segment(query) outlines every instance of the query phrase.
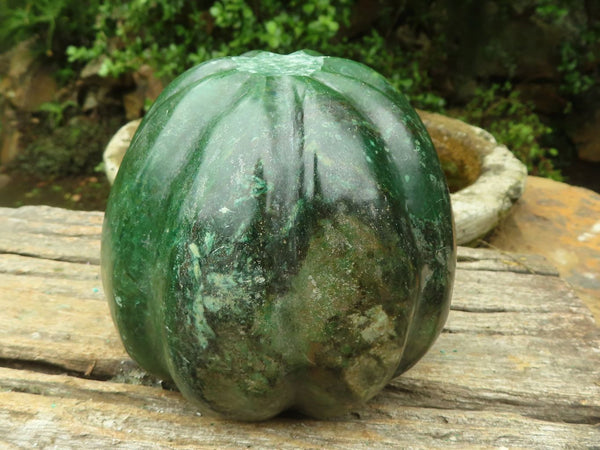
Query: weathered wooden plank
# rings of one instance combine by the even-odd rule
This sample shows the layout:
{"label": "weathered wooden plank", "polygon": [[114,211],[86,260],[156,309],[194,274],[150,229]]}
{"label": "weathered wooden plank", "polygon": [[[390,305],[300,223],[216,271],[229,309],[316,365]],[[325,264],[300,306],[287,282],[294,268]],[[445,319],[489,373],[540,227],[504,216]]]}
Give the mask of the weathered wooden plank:
{"label": "weathered wooden plank", "polygon": [[[99,264],[99,245],[103,216],[103,212],[74,211],[45,206],[26,206],[19,208],[0,208],[0,253],[13,253],[51,259]],[[479,270],[492,270],[542,274],[558,276],[558,272],[542,256],[512,254],[465,247],[459,247],[459,261],[464,269]]]}
{"label": "weathered wooden plank", "polygon": [[555,276],[559,276],[557,269],[550,264],[543,256],[530,254],[521,254],[496,251],[489,251],[488,249],[464,247],[458,247],[458,261],[462,269],[469,270],[504,271],[509,271],[515,273],[524,273]]}
{"label": "weathered wooden plank", "polygon": [[95,230],[102,224],[104,213],[100,211],[79,211],[41,205],[39,206],[23,206],[18,208],[0,207],[0,217],[23,220],[22,224],[28,229],[46,230],[55,234],[60,232],[61,227],[76,226],[84,227],[83,229],[90,227]]}
{"label": "weathered wooden plank", "polygon": [[[600,387],[596,382],[600,377],[599,350],[591,317],[579,314],[572,315],[581,323],[573,330],[569,325],[569,314],[547,313],[547,307],[531,314],[525,326],[517,311],[501,312],[486,307],[451,311],[445,331],[428,355],[408,373],[395,381],[391,386],[409,386],[412,392],[420,392],[423,382],[435,391],[435,402],[429,403],[420,398],[419,406],[451,408],[458,400],[470,409],[503,405],[505,411],[508,405],[531,416],[572,421],[600,420]],[[94,375],[113,376],[132,366],[121,347],[104,303],[96,299],[80,300],[75,296],[54,300],[47,298],[36,302],[36,295],[28,295],[34,303],[18,303],[19,307],[8,308],[0,328],[10,332],[0,338],[2,358],[46,363],[83,373],[92,367]],[[549,323],[548,316],[565,325],[548,333],[542,325]],[[18,316],[24,311],[30,316],[25,318],[36,328],[23,327]],[[72,316],[73,302],[91,305]],[[62,314],[70,314],[70,320],[54,320]],[[485,298],[485,287],[478,299]]]}
{"label": "weathered wooden plank", "polygon": [[[591,346],[574,339],[567,341],[519,336],[490,336],[444,333],[424,358],[408,372],[394,380],[390,385],[415,394],[415,405],[444,408],[487,409],[516,412],[545,420],[585,423],[600,423],[600,372],[598,366],[598,347]],[[433,396],[428,399],[421,387],[425,387]]]}
{"label": "weathered wooden plank", "polygon": [[0,254],[0,274],[6,274],[26,276],[42,277],[48,279],[60,278],[68,280],[99,280],[99,266],[94,264],[83,264],[52,260],[35,257],[31,257],[14,254]]}
{"label": "weathered wooden plank", "polygon": [[[237,448],[243,446],[292,448],[338,447],[459,446],[593,446],[600,442],[600,392],[600,337],[591,315],[546,260],[535,256],[509,254],[483,249],[460,249],[452,310],[443,333],[428,354],[415,367],[397,379],[364,408],[336,421],[318,422],[287,415],[262,424],[242,424],[199,417],[194,408],[177,394],[157,388],[83,378],[137,381],[145,376],[124,353],[105,302],[99,277],[98,257],[102,215],[45,208],[0,209],[0,367],[0,419],[0,443],[8,446],[99,447],[114,446],[118,448],[199,447]],[[30,239],[25,246],[13,243],[16,238]],[[66,371],[70,376],[48,374]]]}
{"label": "weathered wooden plank", "polygon": [[[410,391],[386,389],[361,411],[352,413],[333,421],[317,421],[293,415],[285,415],[263,423],[244,423],[225,421],[199,415],[178,393],[143,386],[104,382],[0,368],[0,404],[6,405],[0,413],[0,440],[8,445],[62,448],[98,447],[133,448],[239,448],[248,447],[271,448],[355,448],[359,449],[411,447],[427,448],[441,446],[532,447],[557,448],[598,445],[600,430],[594,425],[578,425],[534,419],[517,413],[476,409],[468,404],[448,408],[414,406]],[[421,391],[435,398],[437,386],[420,386]]]}
{"label": "weathered wooden plank", "polygon": [[[464,314],[474,314],[452,311],[445,331],[428,355],[406,375],[440,383],[438,387],[447,384],[445,402],[451,402],[456,392],[469,391],[471,396],[478,399],[474,404],[480,405],[480,398],[487,398],[491,404],[496,399],[476,392],[487,392],[498,382],[505,385],[502,392],[514,398],[549,399],[546,410],[552,412],[556,404],[571,405],[564,414],[569,417],[584,416],[587,410],[579,411],[579,406],[594,398],[589,412],[600,419],[600,387],[594,382],[600,378],[600,362],[598,346],[583,340],[577,335],[570,337],[540,333],[527,335],[517,335],[514,330],[483,328],[483,333],[468,327],[472,320]],[[37,331],[26,328],[24,332],[13,331],[9,337],[0,340],[3,358],[46,363],[81,373],[92,369],[95,376],[115,376],[133,367],[122,349],[106,310],[91,309],[85,314],[78,314],[70,321],[49,321],[31,316]],[[503,320],[501,316],[494,321],[507,327],[513,317]],[[489,314],[475,314],[477,323]],[[2,327],[10,329],[10,319],[7,324],[1,323]],[[40,312],[42,319],[46,313]],[[492,313],[497,316],[503,313]]]}
{"label": "weathered wooden plank", "polygon": [[[57,365],[68,370],[84,372],[94,364],[97,376],[114,376],[121,369],[124,356],[111,320],[104,299],[97,266],[46,260],[15,255],[0,255],[0,283],[3,287],[0,298],[4,300],[3,309],[4,313],[0,318],[0,358],[42,362]],[[536,275],[462,270],[459,265],[451,315],[445,330],[451,333],[544,336],[553,338],[569,336],[583,338],[588,329],[594,329],[591,319],[584,307],[577,303],[568,286],[558,278]]]}
{"label": "weathered wooden plank", "polygon": [[476,312],[501,312],[514,311],[543,313],[569,310],[574,307],[573,313],[588,315],[588,310],[576,297],[571,288],[561,279],[557,277],[508,272],[488,271],[464,269],[463,264],[459,263],[456,275],[452,301],[452,309]]}
{"label": "weathered wooden plank", "polygon": [[114,329],[100,283],[98,266],[65,262],[44,260],[16,255],[0,255],[0,304],[2,311],[0,318],[0,359],[26,361],[52,365],[81,373],[93,372],[95,376],[109,377],[119,374],[128,358]]}
{"label": "weathered wooden plank", "polygon": [[17,209],[7,208],[0,208],[0,253],[10,253],[58,260],[98,264],[99,260],[101,226],[103,218],[102,212],[78,212],[44,206],[26,206]]}

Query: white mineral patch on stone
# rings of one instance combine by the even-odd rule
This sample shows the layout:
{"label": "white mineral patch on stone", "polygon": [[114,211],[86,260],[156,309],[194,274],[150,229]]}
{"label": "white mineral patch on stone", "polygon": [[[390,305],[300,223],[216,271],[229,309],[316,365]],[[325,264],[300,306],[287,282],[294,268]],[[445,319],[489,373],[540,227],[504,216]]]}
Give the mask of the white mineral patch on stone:
{"label": "white mineral patch on stone", "polygon": [[580,242],[586,242],[598,237],[600,234],[600,222],[597,222],[591,227],[589,231],[583,233],[578,236],[577,239]]}
{"label": "white mineral patch on stone", "polygon": [[386,337],[386,335],[393,335],[393,325],[388,316],[380,305],[375,306],[377,307],[372,308],[365,313],[370,323],[361,333],[362,338],[368,343],[372,343],[379,339]]}
{"label": "white mineral patch on stone", "polygon": [[257,56],[241,56],[232,58],[237,64],[238,70],[265,75],[285,75],[308,76],[321,68],[326,57],[308,55],[302,52],[298,52],[288,55],[283,55],[264,52]]}

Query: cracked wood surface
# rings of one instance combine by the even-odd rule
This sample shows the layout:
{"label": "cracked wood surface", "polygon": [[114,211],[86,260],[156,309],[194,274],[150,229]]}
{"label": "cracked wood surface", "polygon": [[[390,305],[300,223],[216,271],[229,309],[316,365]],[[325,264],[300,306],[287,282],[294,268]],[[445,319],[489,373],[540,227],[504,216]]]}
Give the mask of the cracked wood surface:
{"label": "cracked wood surface", "polygon": [[430,352],[413,368],[396,379],[363,408],[333,421],[315,421],[290,413],[262,423],[241,423],[200,416],[179,393],[164,389],[135,366],[123,350],[104,301],[98,267],[102,213],[69,211],[46,207],[25,207],[16,209],[0,208],[0,392],[0,448],[41,447],[64,448],[237,448],[250,446],[268,448],[378,448],[454,446],[501,447],[592,447],[600,445],[600,333],[586,307],[542,257],[460,247],[452,308],[446,327]]}

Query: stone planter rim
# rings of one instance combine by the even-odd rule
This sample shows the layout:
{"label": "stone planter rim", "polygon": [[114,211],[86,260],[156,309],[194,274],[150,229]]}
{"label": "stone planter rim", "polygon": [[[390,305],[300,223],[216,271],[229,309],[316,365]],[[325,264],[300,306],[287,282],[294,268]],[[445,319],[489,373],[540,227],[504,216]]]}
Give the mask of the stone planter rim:
{"label": "stone planter rim", "polygon": [[515,202],[519,199],[524,191],[527,177],[527,169],[505,145],[499,144],[491,134],[483,129],[466,123],[462,121],[437,114],[427,113],[423,115],[425,125],[431,128],[435,126],[443,126],[452,130],[455,139],[463,139],[468,138],[470,144],[469,148],[478,155],[480,162],[480,174],[473,184],[451,194],[451,201],[455,224],[455,231],[457,245],[476,245],[480,239],[489,234],[510,211]]}

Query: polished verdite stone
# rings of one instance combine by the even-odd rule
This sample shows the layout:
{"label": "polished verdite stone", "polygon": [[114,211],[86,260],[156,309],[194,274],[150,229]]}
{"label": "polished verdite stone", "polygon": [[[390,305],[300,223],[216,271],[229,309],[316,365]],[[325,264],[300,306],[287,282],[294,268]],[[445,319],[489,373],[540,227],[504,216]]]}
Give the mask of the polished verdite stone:
{"label": "polished verdite stone", "polygon": [[379,74],[356,62],[305,52],[282,55],[254,51],[242,56],[212,60],[187,71],[166,88],[143,120],[124,159],[111,192],[105,218],[102,242],[102,275],[111,311],[128,353],[144,368],[174,384],[203,411],[244,420],[261,420],[291,407],[315,417],[331,417],[360,405],[381,390],[392,378],[413,365],[428,349],[441,330],[448,312],[456,259],[449,194],[432,142],[414,110]]}

